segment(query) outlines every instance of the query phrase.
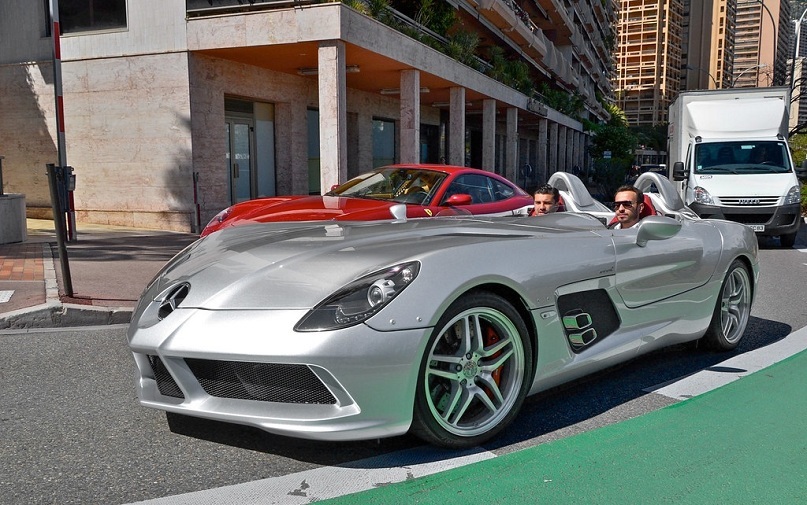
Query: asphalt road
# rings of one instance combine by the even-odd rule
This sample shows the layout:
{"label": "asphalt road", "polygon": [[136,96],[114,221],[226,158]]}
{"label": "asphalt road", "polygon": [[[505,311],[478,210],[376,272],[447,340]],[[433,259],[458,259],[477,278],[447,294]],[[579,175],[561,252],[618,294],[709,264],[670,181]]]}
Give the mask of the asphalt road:
{"label": "asphalt road", "polygon": [[[423,446],[418,440],[408,437],[349,443],[321,443],[283,438],[250,428],[172,415],[138,406],[135,396],[133,363],[125,341],[125,326],[46,331],[0,331],[0,377],[3,392],[0,403],[0,502],[7,504],[124,504],[263,479],[276,478],[323,467],[360,465],[402,466],[404,455]],[[734,353],[717,354],[682,345],[646,356],[578,383],[528,399],[519,418],[504,435],[483,449],[497,455],[609,424],[659,408],[675,400],[647,392],[649,388],[711,366],[734,355],[764,347],[807,325],[807,293],[804,289],[807,250],[781,249],[763,243],[761,283],[749,326],[741,346]],[[431,459],[452,459],[457,455],[449,451],[430,451]],[[306,503],[311,499],[292,501],[293,489],[275,503]]]}

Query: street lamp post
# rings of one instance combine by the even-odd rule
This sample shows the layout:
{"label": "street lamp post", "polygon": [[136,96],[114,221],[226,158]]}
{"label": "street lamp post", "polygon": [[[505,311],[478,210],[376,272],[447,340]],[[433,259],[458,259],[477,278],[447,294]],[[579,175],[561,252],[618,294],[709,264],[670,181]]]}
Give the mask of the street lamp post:
{"label": "street lamp post", "polygon": [[[776,60],[778,48],[777,45],[777,25],[773,15],[768,7],[764,4],[764,0],[756,0],[761,6],[768,14],[770,18],[772,24],[773,44],[773,55],[774,77],[776,77]],[[762,22],[760,19],[760,30],[759,45],[758,56],[761,51],[761,40],[762,26]],[[736,83],[736,77],[735,80]]]}
{"label": "street lamp post", "polygon": [[752,66],[745,69],[735,76],[733,79],[730,88],[734,88],[739,78],[745,73],[755,69],[760,69],[768,66],[767,64],[763,63],[761,64]]}
{"label": "street lamp post", "polygon": [[685,68],[689,70],[697,70],[697,71],[705,73],[708,77],[710,77],[714,84],[716,90],[720,87],[717,81],[712,74],[707,71],[707,70],[700,67],[696,67],[688,65]]}
{"label": "street lamp post", "polygon": [[791,62],[790,79],[790,87],[792,91],[795,85],[794,82],[796,60],[799,58],[800,47],[801,29],[801,24],[807,14],[807,8],[805,8],[801,15],[795,23],[794,31],[795,37],[794,51]]}

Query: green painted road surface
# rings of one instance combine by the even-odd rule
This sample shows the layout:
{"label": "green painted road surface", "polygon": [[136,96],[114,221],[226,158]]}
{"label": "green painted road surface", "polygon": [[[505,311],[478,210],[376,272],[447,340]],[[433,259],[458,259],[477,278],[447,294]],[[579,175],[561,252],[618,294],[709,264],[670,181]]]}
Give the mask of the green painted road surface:
{"label": "green painted road surface", "polygon": [[451,470],[321,502],[329,504],[384,504],[556,504],[563,503],[650,504],[654,503],[719,504],[788,504],[807,503],[807,355],[807,350],[715,390],[624,422]]}

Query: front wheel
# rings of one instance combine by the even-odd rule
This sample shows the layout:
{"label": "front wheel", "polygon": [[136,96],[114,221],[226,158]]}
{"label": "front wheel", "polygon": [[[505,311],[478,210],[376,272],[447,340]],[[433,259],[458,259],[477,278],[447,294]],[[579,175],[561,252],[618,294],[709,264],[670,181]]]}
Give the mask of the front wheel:
{"label": "front wheel", "polygon": [[529,389],[533,363],[531,343],[523,320],[510,303],[495,294],[478,292],[464,296],[452,304],[437,324],[427,346],[420,368],[414,406],[413,433],[431,444],[457,449],[476,446],[493,437],[515,418]]}
{"label": "front wheel", "polygon": [[723,282],[710,325],[703,339],[707,346],[716,350],[727,351],[736,348],[742,338],[750,315],[752,291],[750,276],[748,269],[740,260],[734,260],[730,266]]}

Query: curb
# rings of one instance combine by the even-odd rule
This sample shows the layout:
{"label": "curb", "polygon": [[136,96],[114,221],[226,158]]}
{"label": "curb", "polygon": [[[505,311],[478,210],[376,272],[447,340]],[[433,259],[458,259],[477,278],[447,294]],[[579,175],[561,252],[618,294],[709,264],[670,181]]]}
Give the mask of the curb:
{"label": "curb", "polygon": [[93,326],[120,324],[126,324],[130,322],[133,310],[129,308],[91,307],[84,305],[48,302],[33,307],[9,312],[0,316],[0,330],[11,329],[30,329],[68,327]]}

